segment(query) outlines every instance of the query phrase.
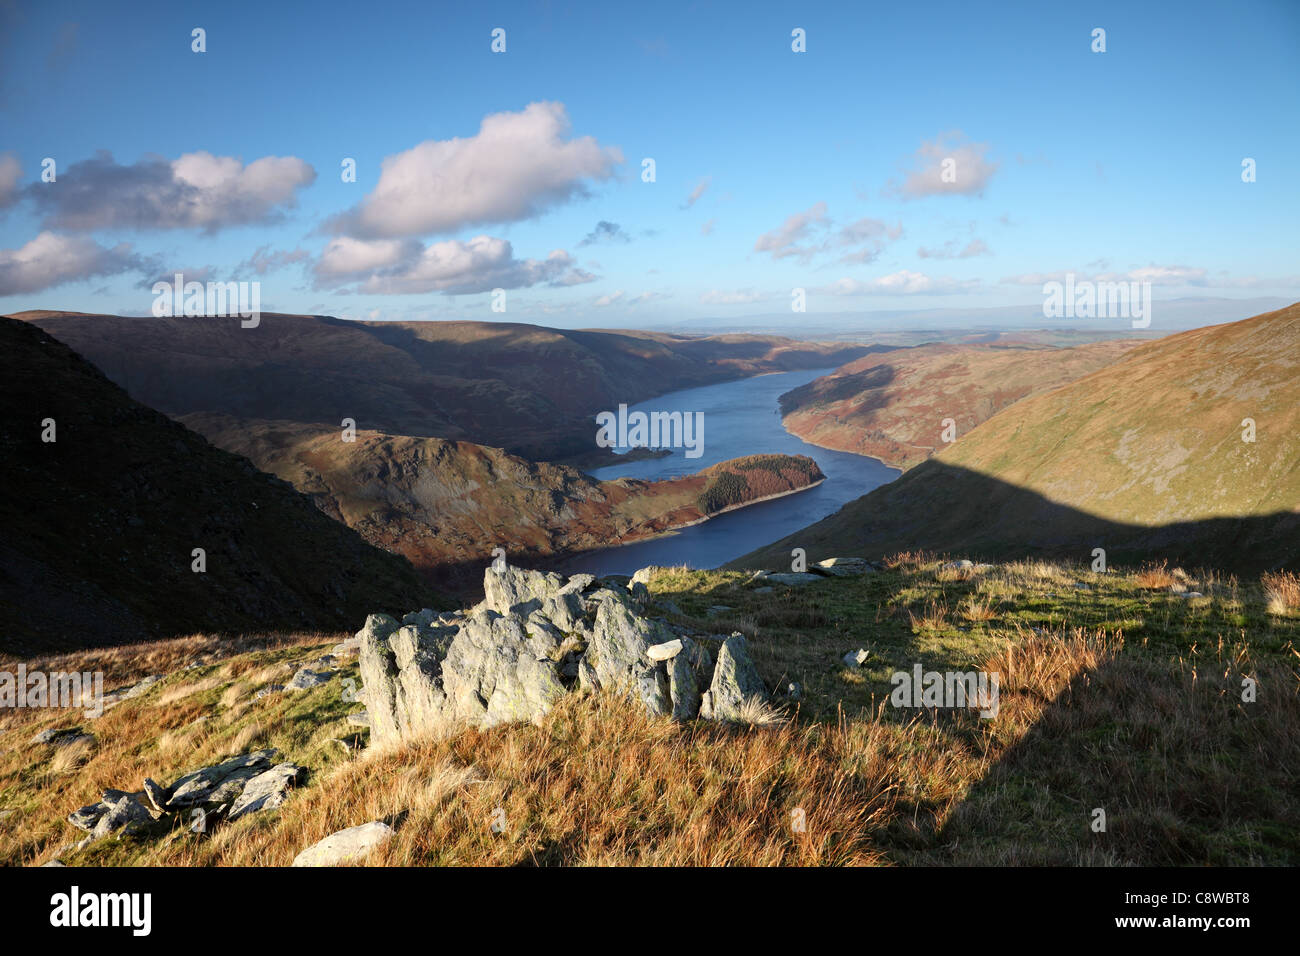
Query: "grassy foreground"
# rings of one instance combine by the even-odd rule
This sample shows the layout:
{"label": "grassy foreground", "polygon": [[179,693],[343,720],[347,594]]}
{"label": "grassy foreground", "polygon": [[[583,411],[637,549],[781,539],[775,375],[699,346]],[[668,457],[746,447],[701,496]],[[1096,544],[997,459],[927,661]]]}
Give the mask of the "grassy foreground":
{"label": "grassy foreground", "polygon": [[[109,689],[155,672],[168,678],[90,722],[74,711],[0,712],[0,863],[31,865],[57,858],[70,865],[287,865],[299,851],[337,829],[386,818],[398,833],[368,859],[371,865],[686,864],[690,865],[989,864],[1294,864],[1300,861],[1300,684],[1296,668],[1300,597],[1293,576],[1246,582],[1164,568],[1103,575],[1045,563],[1010,564],[983,570],[949,570],[928,555],[902,555],[878,573],[755,594],[747,572],[660,571],[650,582],[651,593],[681,610],[669,618],[705,633],[744,631],[768,685],[801,685],[779,721],[748,726],[674,725],[611,697],[568,699],[540,724],[469,730],[377,755],[357,749],[365,735],[346,722],[355,664],[321,688],[253,700],[253,693],[329,648],[338,636],[306,635],[232,643],[200,638],[41,659],[43,669],[103,669]],[[285,805],[199,835],[165,822],[144,838],[107,838],[78,853],[62,849],[83,836],[64,817],[108,788],[137,789],[145,775],[164,782],[228,755],[270,746],[310,772]],[[928,670],[983,670],[1000,674],[1000,707],[992,720],[970,711],[899,709],[889,703],[890,675],[918,663]],[[96,741],[62,748],[27,743],[40,729],[81,725]],[[840,657],[861,647],[870,656],[852,669]],[[1243,701],[1243,678],[1257,683],[1257,700]],[[1170,586],[1200,591],[1204,597],[1176,596]],[[1097,808],[1105,811],[1105,832],[1094,831]]]}

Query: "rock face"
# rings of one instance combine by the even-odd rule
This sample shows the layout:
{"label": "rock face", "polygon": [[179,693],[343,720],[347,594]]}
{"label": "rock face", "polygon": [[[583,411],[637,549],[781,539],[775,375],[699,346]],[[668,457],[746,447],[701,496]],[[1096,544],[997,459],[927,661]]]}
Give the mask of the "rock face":
{"label": "rock face", "polygon": [[749,655],[747,642],[743,635],[735,632],[722,643],[710,688],[703,695],[700,711],[701,716],[710,719],[732,721],[741,720],[743,703],[752,698],[767,699],[766,689]]}
{"label": "rock face", "polygon": [[718,678],[706,640],[678,635],[662,621],[647,617],[634,597],[622,585],[583,574],[570,577],[509,567],[485,571],[485,601],[462,615],[408,615],[406,625],[384,614],[370,615],[359,635],[360,666],[373,744],[382,745],[467,724],[486,726],[540,719],[565,693],[607,691],[629,694],[654,714],[685,721],[701,715],[701,702],[715,683],[720,687],[714,708],[720,719],[732,719],[731,689],[739,677],[746,697],[767,692],[742,647],[727,658],[727,673]]}

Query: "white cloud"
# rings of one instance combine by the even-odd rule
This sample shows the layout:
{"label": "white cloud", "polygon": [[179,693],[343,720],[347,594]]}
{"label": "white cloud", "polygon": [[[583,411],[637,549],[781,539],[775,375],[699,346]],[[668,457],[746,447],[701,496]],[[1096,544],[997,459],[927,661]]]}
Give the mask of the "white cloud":
{"label": "white cloud", "polygon": [[245,166],[238,158],[216,156],[205,151],[187,153],[172,161],[155,156],[130,166],[119,165],[103,150],[94,157],[60,170],[56,187],[45,184],[30,186],[25,193],[42,213],[47,227],[87,231],[108,228],[155,229],[198,228],[210,233],[232,225],[275,222],[295,203],[297,190],[313,183],[317,173],[308,163],[293,157],[264,157]]}
{"label": "white cloud", "polygon": [[990,253],[988,245],[979,239],[973,239],[963,247],[958,248],[959,244],[957,240],[950,240],[941,247],[935,248],[920,247],[917,251],[917,255],[921,258],[944,259],[959,259],[973,257]]}
{"label": "white cloud", "polygon": [[603,147],[591,136],[565,140],[571,126],[563,104],[550,101],[529,104],[523,111],[491,114],[483,119],[478,133],[470,137],[428,141],[384,159],[378,185],[358,206],[329,222],[330,230],[370,238],[393,238],[452,232],[468,226],[525,220],[587,191],[586,181],[609,179],[624,158],[618,147]]}
{"label": "white cloud", "polygon": [[818,246],[801,246],[797,244],[808,238],[811,232],[828,226],[827,205],[823,200],[804,211],[790,215],[781,226],[762,235],[755,243],[754,250],[760,252],[770,252],[775,260],[794,256],[804,261],[825,248],[825,244]]}
{"label": "white cloud", "polygon": [[[892,182],[885,189],[885,194],[898,196],[905,200],[937,195],[981,195],[1000,164],[987,159],[988,144],[965,142],[960,132],[939,135],[934,141],[925,141],[909,159],[910,166],[902,183]],[[952,176],[944,177],[945,170],[951,170]]]}
{"label": "white cloud", "polygon": [[974,291],[979,285],[978,280],[959,280],[947,277],[933,277],[907,269],[871,280],[843,278],[819,291],[840,296],[885,295],[940,295]]}
{"label": "white cloud", "polygon": [[706,176],[699,181],[685,200],[681,208],[688,209],[692,207],[701,198],[711,185],[711,176]]}
{"label": "white cloud", "polygon": [[134,253],[130,243],[120,243],[112,247],[103,246],[87,237],[70,237],[44,231],[18,249],[0,250],[0,296],[36,292],[66,283],[91,277],[115,275],[130,271],[148,268],[152,265]]}
{"label": "white cloud", "polygon": [[424,245],[414,240],[366,240],[342,237],[331,240],[315,267],[316,287],[356,285],[355,291],[373,294],[403,294],[441,292],[448,294],[470,294],[501,288],[521,288],[543,283],[553,286],[569,286],[593,281],[595,277],[577,268],[575,260],[564,250],[554,250],[544,260],[514,258],[511,244],[507,240],[481,235],[465,241],[451,240]]}

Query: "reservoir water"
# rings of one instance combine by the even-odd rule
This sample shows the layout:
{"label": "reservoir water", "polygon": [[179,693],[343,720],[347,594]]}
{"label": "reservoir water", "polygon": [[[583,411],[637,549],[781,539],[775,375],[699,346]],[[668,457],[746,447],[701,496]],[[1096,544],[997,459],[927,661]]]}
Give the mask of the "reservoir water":
{"label": "reservoir water", "polygon": [[813,523],[873,489],[894,479],[900,472],[872,458],[824,449],[808,444],[784,429],[779,412],[778,396],[833,370],[824,369],[772,374],[675,392],[629,407],[627,411],[703,413],[703,455],[686,459],[683,449],[674,449],[670,456],[616,464],[589,471],[592,476],[603,480],[624,477],[652,480],[688,475],[725,460],[760,453],[804,454],[816,460],[827,480],[815,488],[739,509],[677,532],[633,544],[584,553],[556,566],[564,573],[629,574],[646,565],[685,565],[697,568],[714,568]]}

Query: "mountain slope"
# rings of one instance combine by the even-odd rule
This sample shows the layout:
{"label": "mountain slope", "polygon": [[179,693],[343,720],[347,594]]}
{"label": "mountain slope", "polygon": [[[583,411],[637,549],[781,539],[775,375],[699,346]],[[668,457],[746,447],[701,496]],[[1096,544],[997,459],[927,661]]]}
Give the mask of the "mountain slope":
{"label": "mountain slope", "polygon": [[[0,477],[5,492],[0,509],[0,650],[12,653],[128,642],[187,633],[317,629],[351,627],[377,606],[396,609],[428,603],[429,595],[406,560],[366,544],[356,533],[329,519],[285,482],[255,470],[247,460],[215,448],[194,432],[133,400],[68,347],[30,323],[0,318]],[[206,551],[206,573],[191,570],[194,548]],[[41,441],[45,419],[54,419],[56,442]]]}
{"label": "mountain slope", "polygon": [[[1105,548],[1111,560],[1166,559],[1245,570],[1300,564],[1300,308],[1299,304],[1243,321],[1181,333],[1135,348],[1122,360],[1063,387],[1022,400],[982,424],[935,457],[817,523],[736,562],[742,566],[785,564],[791,547],[806,547],[810,556],[851,553],[874,555],[916,548],[995,557],[1023,554],[1087,557],[1095,546]],[[1255,421],[1256,441],[1243,441],[1243,419]]]}
{"label": "mountain slope", "polygon": [[623,544],[697,522],[724,509],[811,486],[824,477],[811,459],[801,456],[758,456],[721,463],[691,476],[656,482],[627,479],[600,482],[569,466],[527,461],[500,450],[470,443],[359,431],[354,442],[342,442],[340,431],[286,422],[255,422],[220,416],[185,416],[182,422],[310,495],[322,511],[353,528],[373,544],[403,554],[421,571],[471,563],[473,578],[479,578],[494,546],[504,547],[513,561]]}
{"label": "mountain slope", "polygon": [[1137,341],[1108,341],[1063,348],[1027,344],[997,345],[931,344],[866,356],[781,396],[782,421],[789,432],[819,446],[878,458],[892,467],[910,468],[942,448],[943,420],[952,418],[959,436],[1025,396],[1061,385],[1110,364],[1136,345]]}
{"label": "mountain slope", "polygon": [[158,318],[31,313],[28,319],[76,350],[141,402],[173,416],[206,413],[337,427],[344,418],[354,418],[357,427],[397,435],[443,438],[500,447],[536,460],[560,460],[594,451],[594,414],[672,391],[773,371],[836,366],[867,352],[863,346],[811,344],[774,336],[740,335],[693,337],[667,334],[561,330],[515,323],[471,322],[354,322],[322,316],[263,314],[257,328],[242,328],[238,318]]}

